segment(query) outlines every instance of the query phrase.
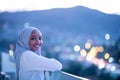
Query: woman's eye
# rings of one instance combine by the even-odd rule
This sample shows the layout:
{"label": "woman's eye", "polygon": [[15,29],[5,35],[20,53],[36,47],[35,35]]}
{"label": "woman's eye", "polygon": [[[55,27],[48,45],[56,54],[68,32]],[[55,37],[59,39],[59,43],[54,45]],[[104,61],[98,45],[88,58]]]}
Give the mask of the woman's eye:
{"label": "woman's eye", "polygon": [[35,38],[31,38],[31,40],[35,40]]}
{"label": "woman's eye", "polygon": [[39,38],[40,41],[42,38]]}

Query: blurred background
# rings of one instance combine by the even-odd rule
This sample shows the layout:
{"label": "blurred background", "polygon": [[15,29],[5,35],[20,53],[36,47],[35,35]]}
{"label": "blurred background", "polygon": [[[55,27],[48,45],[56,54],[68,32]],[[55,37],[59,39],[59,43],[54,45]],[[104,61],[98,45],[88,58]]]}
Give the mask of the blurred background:
{"label": "blurred background", "polygon": [[[115,11],[115,9],[109,9],[107,8],[111,6],[106,7],[101,4],[101,7],[99,6],[101,9],[98,9],[97,6],[91,7],[87,5],[87,6],[82,4],[78,5],[79,2],[69,2],[60,7],[63,3],[61,2],[55,3],[50,3],[53,2],[48,0],[46,5],[44,1],[44,6],[37,6],[40,5],[40,4],[36,2],[36,6],[30,5],[25,6],[26,3],[22,2],[20,3],[24,3],[22,8],[17,4],[19,3],[13,4],[17,6],[17,7],[9,5],[8,4],[4,5],[6,0],[1,3],[0,4],[0,17],[0,70],[0,74],[4,74],[9,75],[10,78],[11,76],[11,80],[15,80],[16,79],[16,75],[15,71],[16,71],[13,54],[14,54],[15,49],[15,45],[18,33],[25,27],[28,27],[33,26],[39,28],[43,35],[42,55],[47,57],[50,58],[55,58],[60,61],[63,65],[63,67],[62,71],[64,71],[77,76],[88,78],[92,80],[119,80],[120,78],[120,16],[119,12]],[[57,7],[50,7],[46,8],[46,6],[49,6],[48,3],[52,5],[57,5]],[[102,6],[107,9],[106,11],[102,10]],[[73,3],[75,4],[70,6],[69,5]],[[90,4],[96,3],[92,2]],[[68,1],[66,0],[65,1],[64,3]],[[112,10],[114,11],[116,12],[112,12]],[[33,0],[34,4],[35,5],[35,3]],[[100,3],[95,4],[97,5]],[[32,8],[29,7],[32,6]]]}

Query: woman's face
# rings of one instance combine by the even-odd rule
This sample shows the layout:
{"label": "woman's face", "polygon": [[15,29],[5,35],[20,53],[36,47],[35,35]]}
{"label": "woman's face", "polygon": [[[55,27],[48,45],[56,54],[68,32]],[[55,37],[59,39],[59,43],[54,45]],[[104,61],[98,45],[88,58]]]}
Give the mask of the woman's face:
{"label": "woman's face", "polygon": [[33,30],[30,36],[29,42],[28,45],[29,43],[29,48],[33,51],[38,51],[40,46],[41,46],[43,42],[42,39],[42,34],[36,30]]}

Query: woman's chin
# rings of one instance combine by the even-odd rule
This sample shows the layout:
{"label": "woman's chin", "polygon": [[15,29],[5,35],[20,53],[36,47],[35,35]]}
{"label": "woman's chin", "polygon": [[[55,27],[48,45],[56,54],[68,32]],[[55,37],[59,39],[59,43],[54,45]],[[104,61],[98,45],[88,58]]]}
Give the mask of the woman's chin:
{"label": "woman's chin", "polygon": [[33,51],[39,51],[39,48],[35,48],[33,49],[31,50]]}

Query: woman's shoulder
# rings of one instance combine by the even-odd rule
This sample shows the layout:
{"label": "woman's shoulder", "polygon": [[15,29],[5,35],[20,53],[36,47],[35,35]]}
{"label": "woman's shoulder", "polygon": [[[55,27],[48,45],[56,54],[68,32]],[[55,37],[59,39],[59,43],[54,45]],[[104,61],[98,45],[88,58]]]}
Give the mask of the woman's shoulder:
{"label": "woman's shoulder", "polygon": [[32,51],[28,50],[23,52],[23,56],[29,56],[34,55],[36,54]]}
{"label": "woman's shoulder", "polygon": [[22,53],[34,53],[34,52],[30,50],[27,50]]}
{"label": "woman's shoulder", "polygon": [[23,52],[23,54],[28,53],[35,53],[33,51],[27,50]]}

